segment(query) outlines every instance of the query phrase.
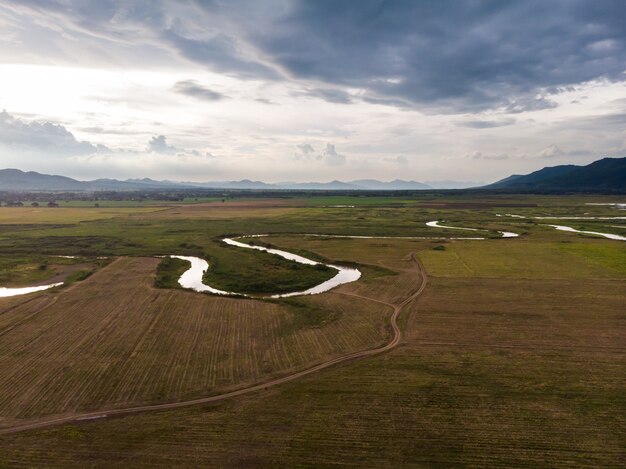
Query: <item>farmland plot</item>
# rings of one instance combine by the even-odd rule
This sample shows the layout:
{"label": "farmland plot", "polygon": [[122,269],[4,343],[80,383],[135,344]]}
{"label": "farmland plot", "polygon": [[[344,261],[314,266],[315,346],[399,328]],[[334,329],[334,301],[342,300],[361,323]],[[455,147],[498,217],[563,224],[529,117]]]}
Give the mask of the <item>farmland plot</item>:
{"label": "farmland plot", "polygon": [[152,258],[120,258],[79,284],[58,294],[53,302],[49,294],[18,305],[0,317],[3,333],[0,338],[0,425],[5,426],[37,417],[128,406],[143,403],[166,402],[214,394],[264,380],[353,351],[376,346],[385,341],[389,333],[386,326],[392,308],[363,299],[337,294],[329,294],[302,298],[289,302],[275,302],[215,297],[181,290],[161,290],[153,288],[154,273],[159,260]]}
{"label": "farmland plot", "polygon": [[10,297],[0,299],[0,337],[21,323],[27,320],[52,303],[53,298],[46,294],[33,295]]}

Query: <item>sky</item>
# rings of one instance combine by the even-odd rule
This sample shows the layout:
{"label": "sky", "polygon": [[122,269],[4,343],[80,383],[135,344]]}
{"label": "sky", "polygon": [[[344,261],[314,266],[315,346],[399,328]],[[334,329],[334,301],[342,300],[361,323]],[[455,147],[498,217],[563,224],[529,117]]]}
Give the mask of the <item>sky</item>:
{"label": "sky", "polygon": [[436,1],[330,0],[179,0],[19,0],[0,3],[0,166],[87,179],[145,177],[183,181],[262,180],[267,182],[351,180],[365,178],[428,181],[449,180],[486,182],[559,164],[586,164],[606,156],[626,157],[626,3],[622,0],[440,0]]}

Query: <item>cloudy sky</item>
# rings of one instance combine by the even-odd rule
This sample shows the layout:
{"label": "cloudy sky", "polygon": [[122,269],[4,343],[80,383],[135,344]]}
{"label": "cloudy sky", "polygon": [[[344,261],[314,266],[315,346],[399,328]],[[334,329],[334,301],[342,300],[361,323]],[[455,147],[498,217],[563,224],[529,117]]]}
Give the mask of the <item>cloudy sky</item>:
{"label": "cloudy sky", "polygon": [[604,156],[626,156],[626,3],[622,0],[452,0],[448,1],[292,0],[132,0],[20,0],[0,3],[0,165],[82,178],[131,177],[202,181],[246,178],[271,182],[369,178],[390,179],[492,181],[508,175],[565,163],[586,164]]}

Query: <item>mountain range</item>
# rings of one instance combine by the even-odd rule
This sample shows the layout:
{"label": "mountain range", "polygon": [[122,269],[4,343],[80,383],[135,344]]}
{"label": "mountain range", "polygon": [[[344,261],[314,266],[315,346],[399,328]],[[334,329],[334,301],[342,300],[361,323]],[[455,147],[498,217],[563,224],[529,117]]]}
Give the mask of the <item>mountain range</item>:
{"label": "mountain range", "polygon": [[148,178],[120,180],[112,179],[99,179],[88,181],[81,181],[63,176],[42,174],[32,171],[26,172],[16,169],[5,169],[0,171],[0,190],[11,191],[94,191],[109,190],[114,191],[137,190],[173,190],[205,188],[210,189],[247,189],[296,190],[416,190],[433,189],[428,185],[415,181],[394,180],[389,182],[367,179],[344,182],[340,181],[299,183],[295,182],[270,183],[248,180],[230,181],[192,182],[159,181]]}
{"label": "mountain range", "polygon": [[302,190],[406,190],[463,189],[468,188],[523,192],[578,191],[626,192],[626,157],[620,158],[604,158],[585,166],[565,165],[544,168],[526,175],[513,175],[491,184],[482,186],[478,183],[447,181],[431,181],[424,183],[413,181],[396,180],[385,182],[373,179],[365,179],[349,181],[313,182],[304,183],[292,182],[270,183],[248,180],[230,181],[194,182],[159,181],[148,178],[120,180],[112,179],[99,179],[88,181],[81,181],[63,176],[42,174],[32,171],[26,172],[16,169],[8,169],[0,170],[0,191],[100,191],[105,190],[116,191],[205,189]]}

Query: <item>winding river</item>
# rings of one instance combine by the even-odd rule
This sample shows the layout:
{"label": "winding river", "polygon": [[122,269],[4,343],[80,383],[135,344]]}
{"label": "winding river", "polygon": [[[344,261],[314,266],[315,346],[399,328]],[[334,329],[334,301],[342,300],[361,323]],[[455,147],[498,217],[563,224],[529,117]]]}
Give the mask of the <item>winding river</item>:
{"label": "winding river", "polygon": [[[626,220],[626,217],[622,216],[530,216],[528,217],[520,215],[512,214],[505,214],[505,216],[524,219],[527,218],[543,220]],[[496,214],[496,216],[501,216],[500,214]]]}
{"label": "winding river", "polygon": [[[203,283],[203,276],[210,266],[207,261],[197,257],[189,256],[171,255],[170,257],[181,259],[190,263],[190,268],[181,275],[178,282],[184,288],[191,289],[198,292],[207,292],[219,295],[230,296],[241,296],[253,298],[281,298],[297,296],[319,294],[330,290],[338,286],[358,280],[362,274],[358,269],[329,264],[322,264],[337,271],[334,277],[306,290],[287,293],[263,296],[255,296],[243,293],[224,291]],[[247,244],[231,238],[223,238],[223,242],[231,246],[262,251],[295,262],[308,265],[318,265],[322,263],[282,250]],[[0,287],[0,298],[22,295],[45,290],[62,285],[63,282],[53,284],[29,287],[13,288]],[[581,231],[568,226],[556,225],[546,225],[562,231],[595,235],[614,240],[626,241],[626,237],[614,234],[589,231]],[[425,223],[429,227],[470,231],[487,231],[489,230],[442,225],[436,220]],[[323,236],[353,238],[379,238],[375,236],[321,235],[311,234],[307,236]],[[497,231],[505,238],[519,237],[518,233],[503,231]],[[252,238],[263,237],[268,235],[248,235],[240,238]],[[458,239],[477,240],[484,240],[484,237],[460,238]],[[621,219],[624,217],[615,217],[611,219]],[[410,239],[413,237],[397,237]],[[395,238],[382,236],[381,238]],[[70,258],[74,256],[61,256]],[[518,216],[508,214],[508,216]]]}
{"label": "winding river", "polygon": [[546,225],[561,231],[571,232],[578,233],[595,235],[603,237],[614,240],[626,241],[626,237],[614,234],[589,231],[578,230],[568,226],[556,225]]}
{"label": "winding river", "polygon": [[[540,220],[626,220],[626,217],[580,216],[533,216],[529,218]],[[568,226],[549,224],[545,226],[549,226],[561,231],[586,234],[594,235],[604,237],[613,240],[626,241],[626,237],[617,234],[578,230]],[[528,218],[523,216],[514,214],[505,214],[506,216],[518,218]],[[585,204],[588,205],[625,205],[614,203],[606,204],[602,203],[594,204]],[[621,226],[615,226],[611,225],[612,227],[619,228],[624,228]],[[497,217],[500,214],[496,214]],[[507,237],[505,234],[503,237]]]}
{"label": "winding river", "polygon": [[[203,276],[210,266],[206,260],[191,256],[169,255],[171,257],[187,261],[192,265],[181,276],[178,283],[183,287],[199,292],[205,292],[227,296],[242,296],[252,298],[281,298],[297,296],[319,294],[330,290],[338,286],[356,281],[361,277],[361,273],[358,269],[329,264],[322,264],[333,269],[337,270],[337,274],[332,278],[306,290],[287,293],[263,296],[255,296],[243,293],[220,290],[203,282]],[[282,250],[244,243],[232,238],[225,238],[221,240],[226,244],[242,248],[258,250],[279,256],[285,259],[307,265],[318,265],[322,263]],[[390,237],[335,235],[321,235],[309,234],[305,236],[322,236],[365,239],[378,238],[401,239],[423,239],[418,237]],[[484,230],[438,225],[438,221],[433,221],[426,224],[431,227],[446,228],[473,231],[488,231]],[[517,233],[499,231],[504,238],[517,237]],[[256,238],[268,236],[264,234],[243,236],[239,238]],[[477,240],[484,240],[484,237],[452,238],[454,239]]]}
{"label": "winding river", "polygon": [[[208,262],[197,257],[172,255],[171,257],[181,259],[191,263],[191,267],[180,276],[179,283],[183,288],[188,288],[198,292],[207,292],[219,295],[232,296],[240,296],[262,298],[283,298],[297,296],[319,294],[330,290],[340,285],[356,281],[361,277],[361,273],[358,269],[345,267],[329,264],[324,264],[328,267],[337,270],[337,274],[332,278],[306,290],[294,292],[264,296],[255,296],[242,293],[232,292],[217,289],[203,283],[203,275],[209,267]],[[240,242],[230,238],[224,238],[222,241],[227,244],[238,247],[252,249],[261,251],[276,255],[288,260],[307,265],[318,265],[323,263],[314,261],[298,255],[277,249],[263,247]],[[249,237],[261,237],[266,235],[254,235]]]}
{"label": "winding river", "polygon": [[[487,231],[489,230],[471,228],[461,227],[456,227],[444,225],[440,225],[438,221],[431,221],[426,223],[427,226],[437,228],[451,229],[471,231]],[[520,235],[513,232],[501,231],[497,231],[502,235],[501,238],[512,238],[517,237]],[[475,239],[486,239],[484,238],[472,238]]]}

